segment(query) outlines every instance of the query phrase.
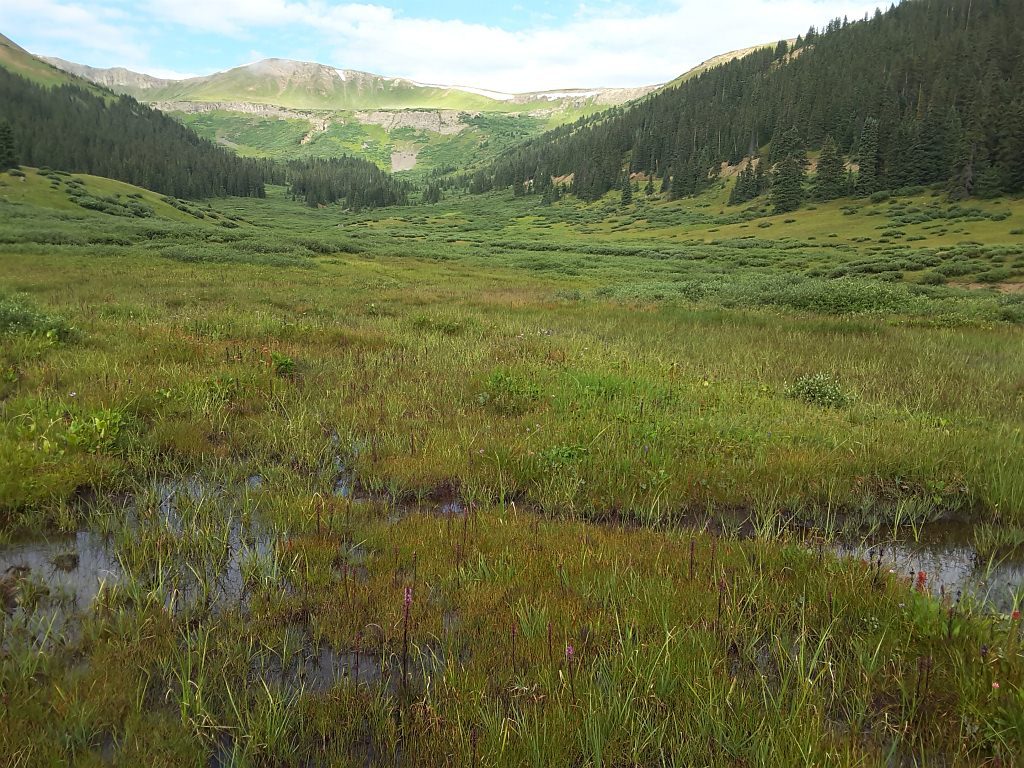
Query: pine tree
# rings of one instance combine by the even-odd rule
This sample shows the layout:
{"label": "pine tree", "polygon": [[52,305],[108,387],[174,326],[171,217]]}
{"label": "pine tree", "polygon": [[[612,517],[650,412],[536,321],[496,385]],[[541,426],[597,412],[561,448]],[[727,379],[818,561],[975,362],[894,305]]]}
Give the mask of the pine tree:
{"label": "pine tree", "polygon": [[543,166],[559,177],[579,173],[587,164],[593,166],[586,194],[603,194],[618,184],[623,162],[628,158],[631,171],[660,178],[664,191],[684,196],[704,187],[708,175],[722,162],[735,163],[758,152],[769,136],[767,171],[787,154],[783,133],[791,126],[807,148],[822,149],[827,135],[833,136],[840,157],[852,159],[857,194],[868,195],[891,186],[945,183],[957,194],[968,194],[984,167],[974,168],[983,156],[997,170],[1003,192],[1024,191],[1024,121],[1019,114],[1024,77],[1019,51],[1024,50],[1024,25],[1019,24],[1020,2],[918,0],[898,4],[861,21],[832,21],[822,30],[810,30],[792,46],[772,46],[752,52],[630,106],[557,128],[496,159],[489,170],[497,188],[526,179],[525,170]]}
{"label": "pine tree", "polygon": [[672,180],[670,190],[670,195],[673,200],[681,199],[691,193],[690,182],[692,178],[691,169],[686,165],[677,164],[677,169],[673,171]]}
{"label": "pine tree", "polygon": [[835,142],[830,135],[825,137],[818,163],[814,187],[814,197],[818,200],[825,201],[837,199],[845,194],[845,167]]}
{"label": "pine tree", "polygon": [[621,205],[625,207],[633,204],[633,193],[628,172],[623,176],[623,180],[621,184]]}
{"label": "pine tree", "polygon": [[728,205],[735,205],[744,203],[756,197],[758,193],[755,172],[751,160],[746,166],[738,175],[728,201]]}
{"label": "pine tree", "polygon": [[787,154],[779,160],[772,178],[771,197],[775,213],[781,213],[797,210],[804,198],[804,185],[806,174],[806,154],[792,134],[787,136],[786,147]]}
{"label": "pine tree", "polygon": [[754,180],[755,197],[762,195],[770,189],[770,179],[765,169],[765,163],[763,159],[758,157],[756,166]]}
{"label": "pine tree", "polygon": [[873,118],[866,118],[858,146],[857,158],[859,167],[856,185],[857,194],[865,197],[879,190],[878,168],[879,154],[878,150],[879,144],[878,121]]}
{"label": "pine tree", "polygon": [[0,171],[16,167],[18,165],[18,161],[12,128],[6,120],[0,123]]}
{"label": "pine tree", "polygon": [[987,157],[982,157],[977,164],[975,180],[972,191],[973,196],[985,199],[997,197],[1003,192],[1001,175],[997,166]]}
{"label": "pine tree", "polygon": [[649,175],[647,181],[645,189],[645,196],[650,197],[654,194],[655,190],[653,179],[653,175]]}

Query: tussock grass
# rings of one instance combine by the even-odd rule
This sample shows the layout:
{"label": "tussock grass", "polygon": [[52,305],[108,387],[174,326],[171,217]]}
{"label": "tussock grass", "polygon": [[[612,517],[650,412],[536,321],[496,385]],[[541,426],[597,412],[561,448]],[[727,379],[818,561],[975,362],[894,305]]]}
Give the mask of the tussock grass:
{"label": "tussock grass", "polygon": [[[611,242],[606,234],[569,246],[571,227],[542,239],[485,225],[486,205],[341,218],[336,211],[298,211],[280,198],[237,203],[186,221],[69,210],[59,216],[23,200],[0,227],[0,288],[17,322],[0,336],[0,528],[5,538],[76,530],[114,563],[86,607],[57,588],[49,567],[5,573],[0,689],[4,692],[0,755],[12,765],[100,762],[192,764],[212,759],[239,764],[583,765],[1014,764],[1022,759],[1020,623],[953,595],[936,595],[875,563],[845,562],[790,537],[793,526],[876,530],[955,519],[978,525],[974,541],[994,557],[1016,546],[1024,512],[1021,331],[1011,298],[861,277],[802,274],[866,255],[789,242]],[[597,230],[597,206],[569,211]],[[715,534],[745,524],[752,539]],[[663,284],[703,286],[698,294],[659,288]],[[52,327],[76,328],[75,336],[47,338]],[[799,304],[764,297],[829,297]]]}

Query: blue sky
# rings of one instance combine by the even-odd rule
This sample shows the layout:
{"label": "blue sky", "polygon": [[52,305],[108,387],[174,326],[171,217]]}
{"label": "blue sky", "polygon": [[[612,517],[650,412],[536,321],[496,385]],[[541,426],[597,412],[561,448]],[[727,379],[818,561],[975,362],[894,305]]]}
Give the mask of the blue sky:
{"label": "blue sky", "polygon": [[509,3],[474,1],[383,0],[359,3],[323,0],[0,0],[0,31],[31,51],[101,67],[120,66],[161,76],[202,75],[268,57],[300,59],[432,83],[458,84],[514,92],[565,87],[630,86],[663,82],[716,54],[796,35],[836,17],[860,18],[877,4],[855,0],[649,0],[564,3],[525,0]]}

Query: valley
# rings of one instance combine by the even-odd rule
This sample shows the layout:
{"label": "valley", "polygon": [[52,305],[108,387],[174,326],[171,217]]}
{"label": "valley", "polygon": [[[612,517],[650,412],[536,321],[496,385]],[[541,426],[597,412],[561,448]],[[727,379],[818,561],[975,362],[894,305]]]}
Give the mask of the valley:
{"label": "valley", "polygon": [[0,763],[5,765],[330,766],[1013,766],[1024,760],[1024,158],[1019,2],[909,0],[885,12],[712,58],[659,88],[514,93],[440,86],[275,58],[204,77],[176,80],[39,58],[0,36]]}
{"label": "valley", "polygon": [[[647,95],[659,87],[575,89],[521,94],[509,94],[469,87],[430,85],[311,63],[276,60],[263,61],[206,77],[180,81],[165,80],[121,69],[103,70],[49,57],[46,61],[58,69],[136,98],[182,120],[201,135],[244,154],[288,159],[345,153],[368,160],[389,171],[432,171],[475,165],[495,156],[515,143],[545,130]],[[308,122],[312,129],[297,139],[298,125]]]}

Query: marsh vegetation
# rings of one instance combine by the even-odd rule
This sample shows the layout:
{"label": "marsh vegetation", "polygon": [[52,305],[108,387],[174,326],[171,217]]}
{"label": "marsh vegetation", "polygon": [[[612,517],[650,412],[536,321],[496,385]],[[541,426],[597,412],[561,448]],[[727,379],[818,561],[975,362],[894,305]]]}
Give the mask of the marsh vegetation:
{"label": "marsh vegetation", "polygon": [[[598,204],[517,202],[486,197],[358,215],[300,208],[272,187],[267,200],[180,204],[90,180],[51,180],[32,171],[4,180],[0,242],[0,514],[3,617],[0,752],[8,765],[82,764],[281,765],[1014,765],[1024,742],[1020,609],[1024,500],[1020,294],[967,286],[1001,268],[999,286],[1017,282],[1019,202],[979,203],[983,215],[930,218],[928,193],[868,204],[846,217],[837,204],[790,224],[758,212],[717,214],[716,197],[610,215]],[[855,242],[876,210],[913,232],[939,221],[964,233],[929,231],[911,245]],[[149,207],[146,217],[81,206],[83,196]]]}

